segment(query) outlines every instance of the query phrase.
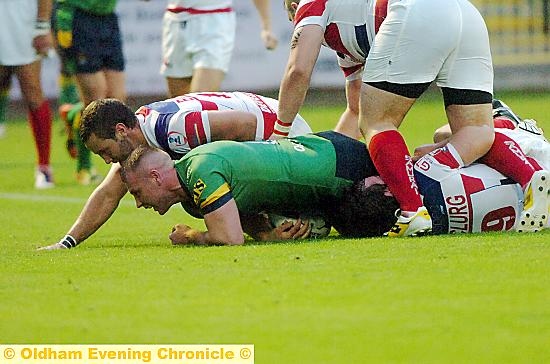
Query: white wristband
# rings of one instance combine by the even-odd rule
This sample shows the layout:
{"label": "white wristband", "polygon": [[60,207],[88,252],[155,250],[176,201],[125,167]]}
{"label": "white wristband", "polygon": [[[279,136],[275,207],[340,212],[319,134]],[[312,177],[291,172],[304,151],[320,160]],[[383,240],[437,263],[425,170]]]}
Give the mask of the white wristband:
{"label": "white wristband", "polygon": [[291,127],[292,123],[285,123],[278,119],[277,120],[274,126],[274,131],[272,132],[276,135],[283,137],[287,137],[289,134]]}
{"label": "white wristband", "polygon": [[37,20],[35,24],[34,36],[42,36],[50,34],[51,28],[50,22],[48,21],[41,20]]}

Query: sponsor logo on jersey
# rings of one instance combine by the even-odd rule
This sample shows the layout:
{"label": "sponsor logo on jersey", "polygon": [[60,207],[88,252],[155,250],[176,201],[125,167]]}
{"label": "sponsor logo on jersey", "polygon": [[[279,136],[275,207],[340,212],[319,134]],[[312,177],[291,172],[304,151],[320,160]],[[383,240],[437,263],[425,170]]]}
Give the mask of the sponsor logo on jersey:
{"label": "sponsor logo on jersey", "polygon": [[198,205],[201,197],[202,193],[206,187],[206,184],[200,179],[199,178],[195,184],[194,183],[193,190],[193,196],[195,204]]}
{"label": "sponsor logo on jersey", "polygon": [[449,233],[466,232],[470,232],[470,215],[467,197],[463,195],[454,195],[446,197],[445,202],[446,202],[449,225]]}
{"label": "sponsor logo on jersey", "polygon": [[167,137],[168,145],[169,143],[169,148],[173,150],[179,147],[186,145],[187,142],[185,136],[177,132],[172,131],[168,133]]}

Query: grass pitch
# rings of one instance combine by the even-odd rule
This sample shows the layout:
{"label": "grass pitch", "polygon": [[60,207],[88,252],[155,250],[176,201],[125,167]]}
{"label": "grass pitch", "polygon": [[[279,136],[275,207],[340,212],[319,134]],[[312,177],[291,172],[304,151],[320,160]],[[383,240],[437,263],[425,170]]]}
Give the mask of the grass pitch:
{"label": "grass pitch", "polygon": [[[310,242],[261,244],[250,242],[241,247],[172,247],[167,237],[172,225],[180,221],[202,228],[202,221],[190,218],[176,205],[163,218],[151,211],[137,210],[128,195],[107,224],[79,247],[70,251],[36,252],[34,248],[56,242],[73,223],[93,187],[81,187],[74,184],[74,164],[65,152],[60,122],[55,123],[52,158],[57,187],[47,191],[33,190],[34,147],[27,123],[15,120],[9,123],[7,138],[0,140],[0,317],[0,344],[17,343],[149,344],[240,343],[255,344],[256,363],[359,363],[376,362],[463,363],[550,363],[550,232],[533,234],[499,233],[390,240],[382,238],[357,240],[334,238]],[[413,107],[402,128],[410,147],[430,141],[431,131],[445,120],[440,97],[430,95]],[[545,129],[550,131],[550,94],[507,94],[499,95],[522,116],[536,118]],[[302,113],[317,131],[332,128],[343,107],[308,107]],[[108,169],[97,157],[94,163],[103,174]]]}

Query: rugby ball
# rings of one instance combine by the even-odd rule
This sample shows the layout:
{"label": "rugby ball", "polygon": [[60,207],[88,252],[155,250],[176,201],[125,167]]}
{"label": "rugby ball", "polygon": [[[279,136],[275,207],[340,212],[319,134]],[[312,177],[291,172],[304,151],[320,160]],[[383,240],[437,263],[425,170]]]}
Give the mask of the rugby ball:
{"label": "rugby ball", "polygon": [[[317,216],[302,216],[301,219],[304,220],[306,219],[309,220],[311,227],[311,232],[309,237],[314,239],[323,238],[329,235],[331,228],[330,224],[327,223],[323,217]],[[274,228],[280,226],[286,221],[290,221],[296,223],[298,219],[296,218],[287,217],[275,214],[269,214],[268,216],[271,224]]]}

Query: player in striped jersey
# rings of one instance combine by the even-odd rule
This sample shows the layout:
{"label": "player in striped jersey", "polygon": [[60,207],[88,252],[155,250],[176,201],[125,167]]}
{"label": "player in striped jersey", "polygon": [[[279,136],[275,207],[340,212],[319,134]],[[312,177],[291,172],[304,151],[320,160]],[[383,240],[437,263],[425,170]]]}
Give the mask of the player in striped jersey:
{"label": "player in striped jersey", "polygon": [[[79,217],[61,241],[45,248],[51,249],[72,247],[86,239],[104,224],[115,210],[127,190],[120,178],[120,166],[118,162],[124,161],[138,145],[151,145],[163,149],[174,159],[178,159],[197,146],[217,140],[233,140],[238,141],[271,139],[276,117],[277,100],[250,93],[238,92],[219,92],[217,93],[193,93],[143,106],[134,112],[121,101],[114,99],[103,99],[94,101],[83,111],[81,123],[81,137],[91,151],[99,155],[108,164],[113,163],[108,175],[92,194]],[[292,135],[310,134],[311,130],[302,117],[297,115],[293,126]]]}
{"label": "player in striped jersey", "polygon": [[[225,75],[229,68],[235,41],[236,25],[236,16],[233,7],[233,0],[169,0],[162,22],[162,44],[163,62],[160,73],[166,77],[170,98],[191,92],[208,91],[218,91]],[[252,0],[260,18],[261,28],[261,37],[267,50],[273,50],[277,45],[277,39],[271,28],[270,0]]]}
{"label": "player in striped jersey", "polygon": [[[397,129],[414,103],[434,81],[442,91],[447,117],[453,133],[449,141],[465,166],[483,157],[483,162],[521,184],[527,197],[530,193],[530,178],[535,170],[522,153],[510,148],[510,138],[503,134],[494,134],[491,116],[491,106],[493,86],[493,69],[487,29],[483,19],[475,7],[467,0],[286,0],[285,5],[295,25],[287,69],[281,83],[276,134],[282,136],[286,135],[305,97],[314,65],[323,44],[335,50],[341,59],[340,64],[347,67],[353,80],[347,82],[348,107],[340,120],[343,124],[352,125],[358,114],[360,128],[376,168],[401,206],[399,219],[388,233],[390,237],[416,236],[431,231],[431,217],[423,204],[413,172],[413,162],[404,139]],[[353,66],[362,73],[361,77],[353,73]]]}
{"label": "player in striped jersey", "polygon": [[[536,169],[531,179],[533,195],[526,197],[530,199],[524,203],[524,195],[521,186],[490,167],[480,163],[464,166],[452,144],[423,155],[428,151],[434,150],[434,145],[427,145],[416,149],[415,153],[419,158],[415,164],[414,171],[419,190],[423,197],[423,202],[433,220],[433,232],[437,234],[465,232],[502,231],[511,230],[535,232],[549,227],[550,202],[550,144],[544,137],[540,129],[536,128],[531,120],[521,120],[511,112],[505,117],[495,109],[494,123],[496,133],[504,133],[511,139],[513,149],[524,151],[529,161]],[[352,190],[341,203],[336,211],[341,225],[332,224],[346,232],[349,211],[353,211],[354,218],[362,212],[357,206],[381,205],[395,197],[383,193],[385,185],[382,180],[372,177],[353,186]],[[449,135],[449,131],[439,130],[436,139]],[[349,226],[355,234],[360,234],[362,230]],[[529,214],[523,214],[526,208]]]}

